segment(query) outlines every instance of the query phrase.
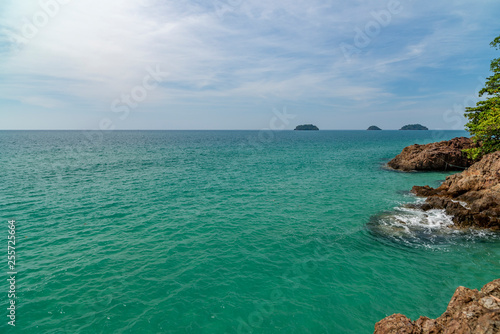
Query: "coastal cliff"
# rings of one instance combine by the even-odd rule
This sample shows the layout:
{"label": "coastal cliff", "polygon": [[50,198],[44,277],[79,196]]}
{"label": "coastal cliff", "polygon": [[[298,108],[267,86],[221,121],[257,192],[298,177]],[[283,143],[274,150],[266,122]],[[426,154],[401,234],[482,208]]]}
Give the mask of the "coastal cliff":
{"label": "coastal cliff", "polygon": [[480,291],[461,287],[457,288],[445,312],[438,319],[430,319],[426,317],[420,317],[417,321],[413,321],[401,314],[395,314],[385,318],[376,324],[374,334],[441,334],[462,333],[491,334],[500,333],[500,279],[497,279],[485,285],[484,285]]}
{"label": "coastal cliff", "polygon": [[418,171],[434,171],[461,170],[472,165],[473,161],[467,158],[462,152],[463,149],[477,147],[470,138],[463,137],[459,137],[448,141],[444,141],[422,145],[415,144],[404,148],[402,152],[393,159],[388,162],[388,166],[396,170],[409,171],[415,170]]}

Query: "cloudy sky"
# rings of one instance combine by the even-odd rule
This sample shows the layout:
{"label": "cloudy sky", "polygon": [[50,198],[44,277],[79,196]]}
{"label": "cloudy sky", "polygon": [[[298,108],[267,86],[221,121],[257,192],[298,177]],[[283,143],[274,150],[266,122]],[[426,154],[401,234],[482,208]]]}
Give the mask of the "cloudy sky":
{"label": "cloudy sky", "polygon": [[[488,45],[500,32],[500,2],[496,0],[457,0],[451,1],[419,0],[292,0],[282,1],[260,0],[126,0],[25,0],[3,0],[0,5],[0,129],[260,129],[272,127],[291,129],[302,123],[314,123],[322,129],[363,129],[373,124],[385,129],[396,129],[407,123],[421,123],[433,129],[463,129],[463,108],[477,103],[477,93],[489,73],[489,61],[500,54]],[[282,116],[279,122],[271,122],[277,113]]]}

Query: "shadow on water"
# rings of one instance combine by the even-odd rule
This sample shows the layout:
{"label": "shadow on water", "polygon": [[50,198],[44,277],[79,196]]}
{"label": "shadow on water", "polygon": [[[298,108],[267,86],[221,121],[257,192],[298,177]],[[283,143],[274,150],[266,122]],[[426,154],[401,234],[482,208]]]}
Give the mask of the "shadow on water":
{"label": "shadow on water", "polygon": [[391,242],[412,247],[440,248],[466,242],[496,242],[500,241],[500,233],[486,230],[472,229],[456,229],[451,216],[447,215],[444,210],[437,209],[425,211],[418,208],[418,201],[416,205],[401,205],[388,212],[383,212],[376,215],[372,216],[366,226],[371,235],[377,239],[384,242]]}

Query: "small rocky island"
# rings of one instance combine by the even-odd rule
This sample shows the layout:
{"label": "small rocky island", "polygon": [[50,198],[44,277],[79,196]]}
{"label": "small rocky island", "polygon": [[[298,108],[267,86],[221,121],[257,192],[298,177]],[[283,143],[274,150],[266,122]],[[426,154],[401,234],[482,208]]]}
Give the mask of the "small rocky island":
{"label": "small rocky island", "polygon": [[429,130],[428,128],[420,124],[411,124],[403,126],[400,130]]}
{"label": "small rocky island", "polygon": [[371,126],[366,130],[383,130],[377,126],[373,125]]}
{"label": "small rocky island", "polygon": [[320,129],[316,126],[312,124],[307,124],[303,125],[300,125],[295,128],[295,130],[297,130],[316,131]]}

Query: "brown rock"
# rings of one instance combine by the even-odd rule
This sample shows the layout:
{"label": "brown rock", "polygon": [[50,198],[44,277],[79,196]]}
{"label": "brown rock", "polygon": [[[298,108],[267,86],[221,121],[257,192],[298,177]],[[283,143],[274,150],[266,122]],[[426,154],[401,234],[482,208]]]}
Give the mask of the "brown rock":
{"label": "brown rock", "polygon": [[418,334],[496,334],[500,333],[500,278],[487,284],[479,291],[475,289],[473,290],[462,287],[457,288],[445,312],[438,318],[434,320],[424,317],[420,317],[417,321],[412,321],[403,315],[397,314],[387,317],[379,322],[375,326],[375,334],[399,333]]}
{"label": "brown rock", "polygon": [[412,192],[418,196],[423,197],[433,196],[437,194],[439,192],[435,189],[430,187],[431,186],[425,185],[427,186],[415,186],[412,188]]}
{"label": "brown rock", "polygon": [[462,152],[463,149],[471,148],[476,146],[470,138],[463,137],[459,137],[448,141],[444,141],[422,145],[417,144],[404,148],[402,152],[388,163],[388,166],[394,169],[405,171],[420,170],[430,171],[461,170],[472,165],[473,161],[467,158]]}
{"label": "brown rock", "polygon": [[405,316],[401,314],[394,314],[390,316],[385,318],[379,322],[375,326],[375,334],[383,334],[381,333],[390,334],[413,334],[413,325],[410,319]]}

